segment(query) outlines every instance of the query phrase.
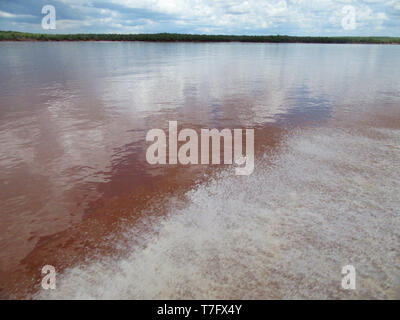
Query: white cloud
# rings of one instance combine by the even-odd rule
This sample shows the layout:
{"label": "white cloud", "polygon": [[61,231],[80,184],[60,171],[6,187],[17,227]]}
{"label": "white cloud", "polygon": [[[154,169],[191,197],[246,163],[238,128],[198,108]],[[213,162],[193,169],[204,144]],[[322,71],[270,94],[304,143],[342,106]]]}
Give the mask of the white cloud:
{"label": "white cloud", "polygon": [[[382,34],[399,36],[400,24],[400,0],[226,0],[112,0],[105,2],[105,0],[54,0],[69,6],[70,10],[67,20],[72,20],[71,13],[75,12],[80,13],[83,18],[74,22],[66,21],[56,27],[63,32],[77,31],[82,32],[135,32],[173,32],[196,33],[254,34],[326,35],[367,35]],[[347,5],[355,7],[357,24],[354,30],[343,30],[341,23],[343,16],[342,8]],[[16,19],[17,14],[5,12],[0,10],[0,17],[9,20]]]}
{"label": "white cloud", "polygon": [[142,8],[174,16],[178,25],[191,25],[194,31],[205,30],[209,32],[234,33],[241,33],[237,30],[249,31],[248,30],[268,32],[268,29],[275,31],[280,29],[285,33],[295,33],[302,34],[318,33],[343,32],[340,22],[343,18],[342,7],[349,4],[356,8],[357,24],[356,32],[366,32],[378,29],[384,30],[383,23],[389,19],[383,9],[373,10],[372,6],[391,6],[395,8],[400,7],[400,1],[370,0],[253,0],[222,0],[218,1],[202,0],[112,0],[112,2],[132,8]]}
{"label": "white cloud", "polygon": [[3,11],[0,10],[0,17],[3,18],[15,19],[16,18],[22,18],[33,17],[32,15],[20,14],[14,14]]}

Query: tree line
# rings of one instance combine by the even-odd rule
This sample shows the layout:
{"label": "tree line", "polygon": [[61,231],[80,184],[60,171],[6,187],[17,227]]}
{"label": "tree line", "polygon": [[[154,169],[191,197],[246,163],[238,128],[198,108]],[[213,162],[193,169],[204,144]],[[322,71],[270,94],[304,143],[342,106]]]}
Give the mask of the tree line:
{"label": "tree line", "polygon": [[0,31],[0,41],[143,41],[166,42],[253,42],[276,43],[326,43],[381,44],[400,44],[400,37],[309,37],[281,35],[210,35],[190,34],[164,33],[150,34],[48,34],[30,33],[11,31]]}

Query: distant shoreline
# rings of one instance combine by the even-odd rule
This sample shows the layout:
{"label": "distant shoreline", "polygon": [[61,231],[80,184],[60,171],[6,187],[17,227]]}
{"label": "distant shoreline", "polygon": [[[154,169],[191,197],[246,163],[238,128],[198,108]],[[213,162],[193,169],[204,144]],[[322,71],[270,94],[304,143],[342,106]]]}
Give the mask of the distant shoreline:
{"label": "distant shoreline", "polygon": [[48,34],[30,33],[10,31],[0,31],[0,41],[137,41],[160,42],[239,42],[262,43],[321,43],[344,44],[400,44],[400,37],[308,37],[279,35],[254,36],[246,35],[208,35],[186,34],[161,33],[153,34]]}

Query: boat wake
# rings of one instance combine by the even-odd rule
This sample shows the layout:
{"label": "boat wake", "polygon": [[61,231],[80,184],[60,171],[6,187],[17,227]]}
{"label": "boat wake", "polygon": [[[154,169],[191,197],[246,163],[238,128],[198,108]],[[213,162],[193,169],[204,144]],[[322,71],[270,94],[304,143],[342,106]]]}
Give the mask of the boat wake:
{"label": "boat wake", "polygon": [[[367,131],[344,128],[324,128],[300,129],[285,138],[279,151],[257,160],[254,173],[249,176],[235,176],[232,170],[221,171],[207,183],[198,185],[188,193],[186,206],[171,207],[169,216],[158,219],[150,231],[130,230],[126,236],[136,240],[129,253],[123,258],[100,258],[74,267],[57,276],[57,290],[41,290],[32,298],[41,299],[274,299],[318,298],[339,299],[365,298],[400,299],[400,179],[400,130],[376,128]],[[341,288],[342,267],[350,264],[356,268],[356,290],[345,290]]]}

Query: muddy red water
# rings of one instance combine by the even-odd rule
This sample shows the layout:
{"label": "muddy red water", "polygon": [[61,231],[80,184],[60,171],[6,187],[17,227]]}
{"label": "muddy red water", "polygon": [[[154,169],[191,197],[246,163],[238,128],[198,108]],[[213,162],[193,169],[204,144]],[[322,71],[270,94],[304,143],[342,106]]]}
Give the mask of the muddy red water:
{"label": "muddy red water", "polygon": [[[90,265],[103,258],[122,259],[143,245],[135,236],[126,238],[126,234],[147,219],[168,216],[191,207],[194,201],[190,195],[193,190],[207,186],[212,181],[225,182],[218,174],[231,169],[226,166],[149,165],[146,160],[146,132],[154,128],[167,129],[169,120],[178,121],[179,128],[191,128],[198,131],[202,128],[255,128],[256,166],[252,178],[269,179],[264,171],[274,167],[276,155],[287,154],[288,137],[314,130],[317,137],[325,130],[334,130],[333,136],[342,130],[356,130],[352,137],[373,136],[380,143],[391,146],[384,159],[394,172],[398,153],[398,135],[400,112],[400,68],[394,62],[400,52],[400,46],[390,46],[221,43],[217,44],[121,43],[116,42],[76,43],[19,43],[5,42],[0,44],[1,59],[0,64],[0,186],[0,297],[7,298],[39,297],[42,265],[53,265],[60,274],[79,265]],[[373,199],[371,194],[366,194],[368,212],[374,212],[376,206],[393,216],[381,222],[382,230],[398,225],[398,202],[390,193],[398,191],[398,184],[383,175],[382,181],[389,189]],[[399,273],[396,269],[387,275],[383,289],[361,292],[363,297],[379,297],[380,291],[391,297],[398,295]],[[399,259],[398,233],[390,229],[391,238],[388,242],[393,263]],[[323,139],[311,147],[308,141],[302,148],[316,152],[312,161],[325,152],[316,150],[328,142]],[[167,287],[161,297],[182,297],[177,288]],[[135,292],[121,297],[160,297],[156,294]],[[282,294],[277,296],[260,292],[260,297],[292,298],[283,289]],[[135,235],[148,234],[155,240],[158,233],[143,229]],[[277,203],[274,212],[279,213],[287,204]],[[383,129],[392,132],[388,137],[374,131]],[[307,207],[309,212],[315,213],[317,209],[309,204],[296,209]],[[106,296],[84,293],[83,297],[101,298]],[[305,198],[314,199],[315,191],[311,188]],[[288,271],[287,278],[298,284],[297,278]],[[72,296],[61,288],[59,298]],[[265,203],[274,203],[278,197],[265,198]],[[342,297],[335,292],[328,291],[327,297]],[[314,176],[312,186],[324,184]],[[242,181],[244,190],[255,182]],[[352,187],[342,181],[342,187],[351,191]],[[298,197],[288,190],[289,200]],[[166,272],[161,280],[167,281],[170,274]],[[341,144],[341,135],[333,142]],[[334,210],[331,204],[324,212]],[[195,283],[187,291],[197,289]],[[218,297],[234,297],[219,293]],[[371,173],[378,169],[371,164]],[[276,284],[269,283],[270,288],[277,288]],[[338,150],[337,155],[349,152]],[[280,181],[274,190],[281,188]]]}

